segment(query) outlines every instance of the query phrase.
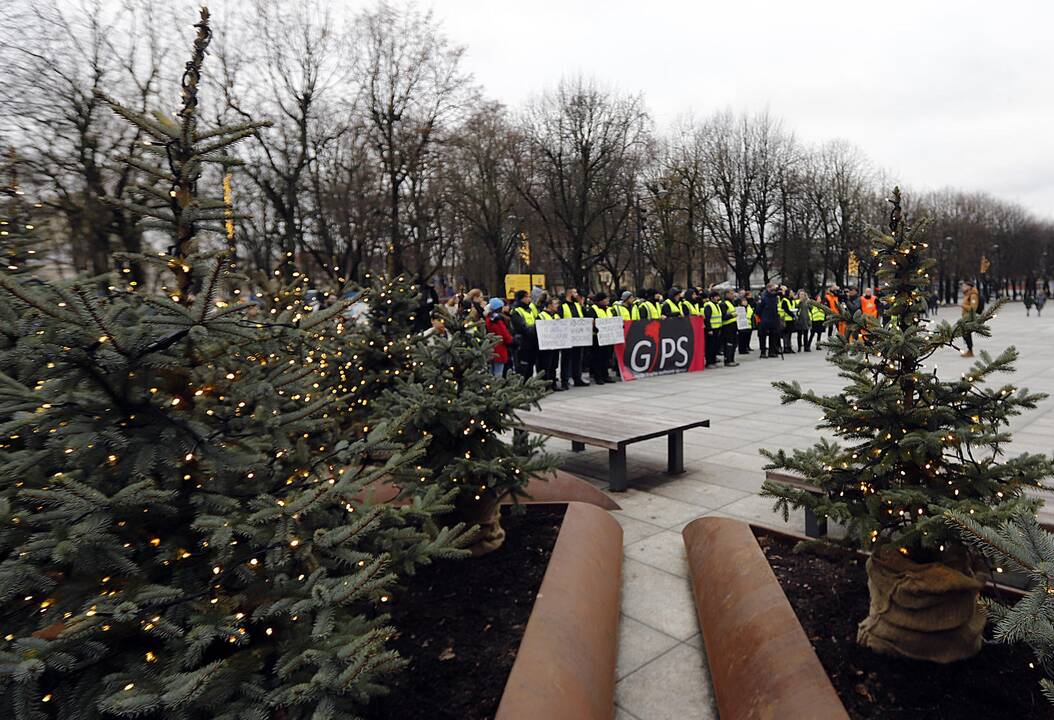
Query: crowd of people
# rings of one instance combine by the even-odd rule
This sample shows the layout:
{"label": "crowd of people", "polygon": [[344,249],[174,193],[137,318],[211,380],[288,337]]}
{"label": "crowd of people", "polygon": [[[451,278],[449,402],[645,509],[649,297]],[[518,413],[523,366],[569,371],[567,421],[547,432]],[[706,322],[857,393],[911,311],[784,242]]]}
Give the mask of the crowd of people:
{"label": "crowd of people", "polygon": [[[602,291],[585,297],[573,286],[560,293],[537,288],[517,291],[510,302],[477,289],[455,294],[442,303],[435,295],[424,296],[421,317],[431,320],[432,332],[443,334],[451,317],[484,323],[486,330],[497,338],[491,368],[496,377],[513,372],[525,377],[542,376],[555,392],[592,384],[582,376],[587,370],[594,385],[615,382],[613,348],[594,341],[593,346],[551,350],[539,349],[536,323],[540,320],[620,317],[626,321],[701,316],[705,334],[706,367],[737,367],[736,355],[752,354],[755,334],[759,359],[772,359],[818,348],[821,339],[846,330],[843,325],[825,324],[825,308],[853,316],[859,311],[884,324],[889,321],[885,305],[873,289],[842,288],[833,285],[815,295],[772,283],[757,293],[751,290],[682,288],[672,287],[664,293],[656,290],[623,291],[614,299]],[[981,312],[985,304],[973,282],[963,283],[961,312]],[[936,292],[927,298],[927,314],[936,315],[941,305]],[[1046,299],[1045,294],[1025,306],[1040,311]],[[967,335],[964,357],[973,357],[973,339]]]}

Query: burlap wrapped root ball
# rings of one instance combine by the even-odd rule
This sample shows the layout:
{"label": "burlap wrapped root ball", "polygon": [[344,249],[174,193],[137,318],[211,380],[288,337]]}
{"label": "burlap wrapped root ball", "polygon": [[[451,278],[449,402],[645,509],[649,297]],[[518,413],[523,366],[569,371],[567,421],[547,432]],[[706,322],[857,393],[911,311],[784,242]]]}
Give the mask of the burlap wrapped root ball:
{"label": "burlap wrapped root ball", "polygon": [[478,526],[478,530],[474,533],[472,544],[467,547],[473,557],[478,557],[498,549],[503,544],[506,534],[501,524],[501,517],[499,499],[493,491],[487,490],[475,495],[463,491],[455,502],[455,512],[456,520],[464,523],[468,526]]}
{"label": "burlap wrapped root ball", "polygon": [[981,649],[987,613],[977,600],[984,583],[975,577],[965,552],[950,558],[948,562],[916,563],[890,545],[882,545],[874,552],[867,562],[868,585],[870,594],[869,616],[858,627],[858,642],[879,653],[941,663],[948,663],[974,656]]}

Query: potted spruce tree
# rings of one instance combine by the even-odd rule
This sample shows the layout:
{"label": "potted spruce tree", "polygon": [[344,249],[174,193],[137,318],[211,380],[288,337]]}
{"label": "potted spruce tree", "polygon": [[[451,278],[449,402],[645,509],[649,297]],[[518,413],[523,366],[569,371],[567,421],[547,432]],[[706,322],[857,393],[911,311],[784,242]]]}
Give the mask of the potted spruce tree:
{"label": "potted spruce tree", "polygon": [[443,333],[423,335],[412,352],[409,370],[394,378],[391,386],[380,398],[386,415],[406,418],[399,431],[413,438],[428,438],[427,461],[429,472],[402,486],[402,495],[409,498],[439,488],[442,493],[456,492],[455,509],[451,522],[479,526],[476,540],[469,548],[475,556],[500,548],[505,535],[500,523],[499,502],[508,495],[518,499],[532,476],[549,474],[557,462],[543,451],[544,439],[515,433],[510,440],[502,436],[512,432],[518,411],[528,409],[546,393],[542,383],[533,379],[525,381],[514,373],[507,378],[495,377],[490,373],[490,361],[496,337],[487,334],[481,321],[447,319]]}
{"label": "potted spruce tree", "polygon": [[[462,528],[435,529],[424,518],[450,510],[450,498],[436,491],[407,508],[362,505],[354,499],[361,488],[418,463],[424,443],[394,443],[382,424],[354,443],[340,437],[329,411],[334,401],[317,393],[316,375],[295,361],[325,313],[303,322],[248,316],[249,305],[224,291],[231,259],[206,251],[232,213],[221,198],[200,194],[210,162],[229,163],[223,151],[253,132],[253,124],[205,129],[198,126],[198,83],[209,38],[208,11],[203,8],[176,117],[143,114],[103,98],[150,139],[144,154],[127,160],[139,182],[138,198],[129,208],[164,234],[172,250],[153,259],[167,278],[165,296],[86,279],[63,286],[15,269],[0,272],[0,451],[0,601],[4,608],[4,631],[0,646],[0,715],[34,720],[53,717],[264,718],[286,719],[352,716],[405,662],[385,645],[393,632],[384,614],[398,571],[438,557],[458,556]],[[19,247],[0,247],[5,256],[22,253],[26,238],[6,236]]]}
{"label": "potted spruce tree", "polygon": [[1006,643],[1024,642],[1033,650],[1038,664],[1047,677],[1039,681],[1046,699],[1054,703],[1054,623],[1054,536],[1041,527],[1035,515],[1026,512],[1020,513],[996,527],[983,526],[966,513],[950,510],[946,515],[948,521],[966,543],[981,553],[1001,570],[1020,573],[1028,580],[1027,595],[1011,606],[992,601],[986,605],[994,627],[994,640]]}
{"label": "potted spruce tree", "polygon": [[881,653],[946,663],[975,654],[981,647],[985,615],[977,597],[984,583],[974,573],[972,555],[942,518],[947,510],[962,512],[984,526],[996,523],[1031,502],[1020,493],[1052,473],[1052,463],[1040,454],[1003,458],[1009,419],[1046,397],[1007,385],[989,385],[997,374],[1011,372],[1018,352],[1012,347],[993,357],[986,353],[958,378],[942,379],[931,362],[938,351],[955,347],[966,332],[987,336],[996,305],[952,323],[927,324],[922,321],[933,260],[927,256],[923,223],[913,228],[903,222],[899,189],[894,189],[888,235],[876,235],[873,253],[889,318],[887,326],[859,312],[853,317],[834,315],[827,322],[844,323],[848,332],[831,340],[829,358],[849,382],[841,395],[821,396],[794,383],[776,382],[785,403],[803,401],[822,409],[824,418],[819,428],[843,441],[823,440],[812,448],[791,453],[762,451],[771,461],[767,468],[796,472],[822,491],[813,493],[773,481],[766,482],[762,493],[776,498],[776,509],[805,508],[845,524],[862,548],[871,552],[867,565],[871,612],[859,625],[858,642]]}

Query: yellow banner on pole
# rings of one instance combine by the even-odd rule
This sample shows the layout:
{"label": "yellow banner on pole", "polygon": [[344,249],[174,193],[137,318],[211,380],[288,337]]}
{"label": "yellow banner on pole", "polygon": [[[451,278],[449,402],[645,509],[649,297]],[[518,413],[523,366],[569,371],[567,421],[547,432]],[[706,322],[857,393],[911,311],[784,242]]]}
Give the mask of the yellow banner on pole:
{"label": "yellow banner on pole", "polygon": [[518,290],[525,290],[530,293],[532,286],[545,288],[545,278],[544,274],[507,274],[505,277],[505,289],[507,298],[512,298]]}
{"label": "yellow banner on pole", "polygon": [[982,274],[986,274],[990,268],[991,263],[988,258],[983,254],[980,261],[980,271]]}
{"label": "yellow banner on pole", "polygon": [[859,271],[859,260],[855,252],[850,252],[848,256],[848,275],[853,276],[858,275]]}

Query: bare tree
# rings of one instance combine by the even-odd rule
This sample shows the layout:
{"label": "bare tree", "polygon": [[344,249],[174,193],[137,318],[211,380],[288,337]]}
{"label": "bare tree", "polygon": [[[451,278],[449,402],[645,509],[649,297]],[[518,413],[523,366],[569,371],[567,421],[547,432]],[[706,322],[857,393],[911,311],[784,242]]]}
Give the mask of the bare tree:
{"label": "bare tree", "polygon": [[604,90],[592,82],[577,78],[563,81],[554,90],[541,96],[528,105],[522,122],[527,146],[517,177],[519,191],[537,218],[544,240],[560,264],[567,284],[588,286],[588,269],[598,264],[621,233],[632,208],[626,201],[634,181],[629,172],[635,153],[640,152],[649,122],[639,97],[618,95]]}
{"label": "bare tree", "polygon": [[514,155],[520,143],[516,133],[509,124],[504,108],[496,103],[487,103],[471,114],[462,125],[454,129],[446,144],[451,158],[443,181],[450,187],[451,202],[465,225],[465,242],[477,242],[485,248],[490,257],[494,289],[502,286],[505,274],[509,272],[520,246],[519,233],[525,229],[518,212],[520,201],[514,182]]}
{"label": "bare tree", "polygon": [[[162,60],[166,53],[165,34],[160,30],[163,18],[152,3],[127,1],[116,7],[85,0],[75,6],[48,0],[26,6],[21,13],[4,14],[0,59],[6,70],[0,102],[0,114],[32,177],[29,181],[38,184],[45,202],[62,218],[74,270],[101,274],[111,269],[111,252],[116,248],[137,254],[143,247],[143,233],[117,201],[126,199],[135,179],[130,164],[111,165],[107,159],[130,153],[140,138],[127,124],[115,122],[112,114],[96,96],[96,90],[119,94],[133,107],[145,112],[163,80]],[[143,282],[142,269],[135,263],[127,269],[131,281]]]}
{"label": "bare tree", "polygon": [[[473,94],[469,79],[462,69],[463,48],[452,44],[437,30],[437,21],[431,11],[421,13],[411,8],[403,12],[384,2],[360,18],[359,48],[363,88],[361,99],[368,135],[382,166],[387,192],[388,239],[387,252],[389,274],[395,274],[405,269],[407,222],[404,210],[410,175],[422,178],[439,133],[444,124],[454,119]],[[424,188],[418,183],[413,190],[420,192]]]}

